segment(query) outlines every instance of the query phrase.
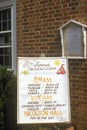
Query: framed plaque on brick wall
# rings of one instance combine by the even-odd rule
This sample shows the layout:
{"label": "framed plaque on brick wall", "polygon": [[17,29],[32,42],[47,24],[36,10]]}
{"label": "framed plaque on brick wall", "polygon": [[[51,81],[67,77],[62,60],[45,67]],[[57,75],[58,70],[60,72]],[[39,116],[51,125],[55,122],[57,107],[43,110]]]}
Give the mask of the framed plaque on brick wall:
{"label": "framed plaque on brick wall", "polygon": [[80,59],[86,58],[86,32],[87,26],[78,22],[71,20],[70,21],[66,23],[62,26],[60,28],[61,37],[62,49],[62,55],[63,57],[72,58],[82,58]]}

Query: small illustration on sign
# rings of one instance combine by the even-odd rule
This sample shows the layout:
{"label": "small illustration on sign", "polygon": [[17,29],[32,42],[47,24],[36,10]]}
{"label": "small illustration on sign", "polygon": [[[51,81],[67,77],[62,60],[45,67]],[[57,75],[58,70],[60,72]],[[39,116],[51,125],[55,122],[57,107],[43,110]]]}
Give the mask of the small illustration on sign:
{"label": "small illustration on sign", "polygon": [[65,74],[66,73],[64,68],[63,65],[64,65],[63,63],[56,73],[59,74]]}

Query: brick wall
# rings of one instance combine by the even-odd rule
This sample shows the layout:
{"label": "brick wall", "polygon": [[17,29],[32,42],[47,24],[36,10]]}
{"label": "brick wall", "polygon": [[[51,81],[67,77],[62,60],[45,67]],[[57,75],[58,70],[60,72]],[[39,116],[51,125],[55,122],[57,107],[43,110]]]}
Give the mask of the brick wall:
{"label": "brick wall", "polygon": [[[37,57],[44,53],[46,57],[59,57],[62,55],[61,42],[60,33],[58,29],[61,26],[67,21],[72,19],[87,25],[87,0],[16,0],[17,10],[17,56]],[[87,81],[87,60],[76,60],[78,59],[72,60],[73,59],[69,60],[69,70],[70,76],[69,74],[70,82],[70,88],[71,104],[72,124],[76,125],[77,130],[87,130]]]}

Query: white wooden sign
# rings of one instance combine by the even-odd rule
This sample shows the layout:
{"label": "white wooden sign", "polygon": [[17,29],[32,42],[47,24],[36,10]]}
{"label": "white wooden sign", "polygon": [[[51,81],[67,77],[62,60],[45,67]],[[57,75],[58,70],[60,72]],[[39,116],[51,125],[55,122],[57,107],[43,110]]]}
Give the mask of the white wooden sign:
{"label": "white wooden sign", "polygon": [[79,22],[72,20],[69,21],[65,23],[65,24],[60,27],[61,42],[62,46],[62,56],[65,57],[72,59],[85,59],[87,56],[87,52],[86,54],[87,50],[86,52],[87,44],[86,46],[87,40],[87,25],[79,23]]}
{"label": "white wooden sign", "polygon": [[22,57],[18,58],[18,80],[17,99],[17,123],[25,124],[40,123],[53,123],[70,122],[70,105],[69,88],[68,69],[67,65],[68,67],[67,59],[63,58],[56,58],[58,57],[52,58],[33,58]]}

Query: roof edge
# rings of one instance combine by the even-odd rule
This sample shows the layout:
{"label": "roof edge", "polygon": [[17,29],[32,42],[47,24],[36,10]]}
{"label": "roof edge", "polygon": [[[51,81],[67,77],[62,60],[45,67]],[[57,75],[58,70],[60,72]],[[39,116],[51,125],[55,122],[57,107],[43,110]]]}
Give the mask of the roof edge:
{"label": "roof edge", "polygon": [[87,28],[87,25],[81,23],[74,20],[70,20],[64,24],[60,27],[57,29],[60,29],[66,26],[70,23],[71,23],[71,22],[84,27]]}

